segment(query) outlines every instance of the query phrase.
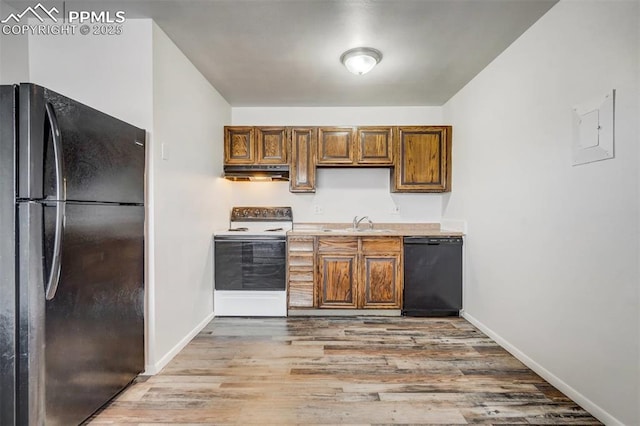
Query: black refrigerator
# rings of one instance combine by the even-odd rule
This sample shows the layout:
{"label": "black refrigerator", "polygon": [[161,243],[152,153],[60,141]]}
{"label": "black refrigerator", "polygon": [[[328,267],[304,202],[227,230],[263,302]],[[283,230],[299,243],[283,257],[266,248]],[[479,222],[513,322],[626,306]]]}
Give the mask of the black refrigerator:
{"label": "black refrigerator", "polygon": [[72,425],[81,423],[131,382],[144,368],[144,231],[145,131],[40,86],[25,83],[0,87],[0,425]]}

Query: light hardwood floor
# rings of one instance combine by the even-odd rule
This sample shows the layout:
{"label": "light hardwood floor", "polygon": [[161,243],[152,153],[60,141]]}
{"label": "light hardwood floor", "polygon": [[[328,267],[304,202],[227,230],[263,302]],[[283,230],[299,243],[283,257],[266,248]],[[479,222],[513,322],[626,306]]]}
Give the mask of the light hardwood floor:
{"label": "light hardwood floor", "polygon": [[346,317],[316,318],[290,317],[286,318],[216,318],[157,376],[140,378],[90,421],[92,425],[115,424],[383,424],[596,424],[600,423],[462,318]]}

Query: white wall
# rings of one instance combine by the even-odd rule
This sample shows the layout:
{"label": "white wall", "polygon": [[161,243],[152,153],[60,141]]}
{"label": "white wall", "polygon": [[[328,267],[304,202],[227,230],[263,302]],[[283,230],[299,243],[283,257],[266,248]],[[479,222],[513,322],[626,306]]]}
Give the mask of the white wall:
{"label": "white wall", "polygon": [[[350,222],[355,215],[369,215],[374,222],[436,222],[440,221],[442,194],[399,194],[390,192],[390,169],[334,169],[318,168],[316,194],[294,194],[289,192],[288,182],[226,182],[232,190],[232,205],[275,205],[292,206],[295,222]],[[290,126],[315,125],[381,125],[442,124],[442,111],[440,107],[295,107],[270,108],[238,107],[232,109],[232,125],[285,125]],[[399,214],[392,212],[397,209]]]}
{"label": "white wall", "polygon": [[[116,36],[29,36],[30,80],[147,130],[147,309],[147,334],[146,369],[149,374],[159,371],[170,359],[212,316],[212,286],[211,231],[227,224],[228,189],[223,186],[221,177],[223,145],[223,125],[230,122],[230,107],[159,28],[149,20],[129,20],[124,23],[124,34]],[[161,160],[161,142],[168,146],[168,160]]]}
{"label": "white wall", "polygon": [[[169,361],[213,315],[213,271],[212,234],[215,228],[225,227],[228,223],[229,197],[221,177],[223,158],[223,126],[231,121],[231,107],[196,69],[161,29],[154,22],[153,29],[153,93],[154,141],[150,157],[152,171],[151,186],[153,197],[151,229],[155,254],[150,265],[153,287],[150,293],[154,299],[151,315],[154,327],[151,333],[155,348],[148,362],[151,371],[157,371]],[[163,145],[166,156],[162,157]]]}
{"label": "white wall", "polygon": [[[28,80],[29,76],[28,51],[28,37],[21,35],[5,35],[0,33],[0,84],[13,84]],[[0,19],[3,19],[11,13],[16,13],[15,9],[0,0]]]}
{"label": "white wall", "polygon": [[[454,126],[454,191],[443,201],[443,217],[468,220],[465,279],[465,315],[607,424],[640,425],[639,284],[639,154],[638,150],[639,84],[639,14],[637,1],[561,1],[444,106],[444,118]],[[616,88],[616,159],[571,167],[572,106],[604,94]]]}
{"label": "white wall", "polygon": [[152,81],[151,20],[126,20],[123,33],[117,36],[69,35],[29,35],[29,53],[30,81],[46,87],[151,132],[153,126],[152,101]]}

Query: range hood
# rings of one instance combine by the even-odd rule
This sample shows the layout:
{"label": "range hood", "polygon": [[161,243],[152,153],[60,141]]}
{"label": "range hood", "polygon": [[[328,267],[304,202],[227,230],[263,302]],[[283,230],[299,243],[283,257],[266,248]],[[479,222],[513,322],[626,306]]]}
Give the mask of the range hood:
{"label": "range hood", "polygon": [[242,165],[232,166],[226,165],[224,169],[223,177],[230,180],[237,181],[289,181],[289,166],[285,165]]}

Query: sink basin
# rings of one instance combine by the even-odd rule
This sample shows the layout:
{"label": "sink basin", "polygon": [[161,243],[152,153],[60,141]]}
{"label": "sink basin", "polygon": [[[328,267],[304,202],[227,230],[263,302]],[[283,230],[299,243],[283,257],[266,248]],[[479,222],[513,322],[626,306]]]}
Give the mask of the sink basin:
{"label": "sink basin", "polygon": [[355,230],[352,228],[347,228],[343,229],[324,229],[323,232],[332,233],[380,233],[391,232],[391,230],[387,229],[376,229],[360,228]]}

